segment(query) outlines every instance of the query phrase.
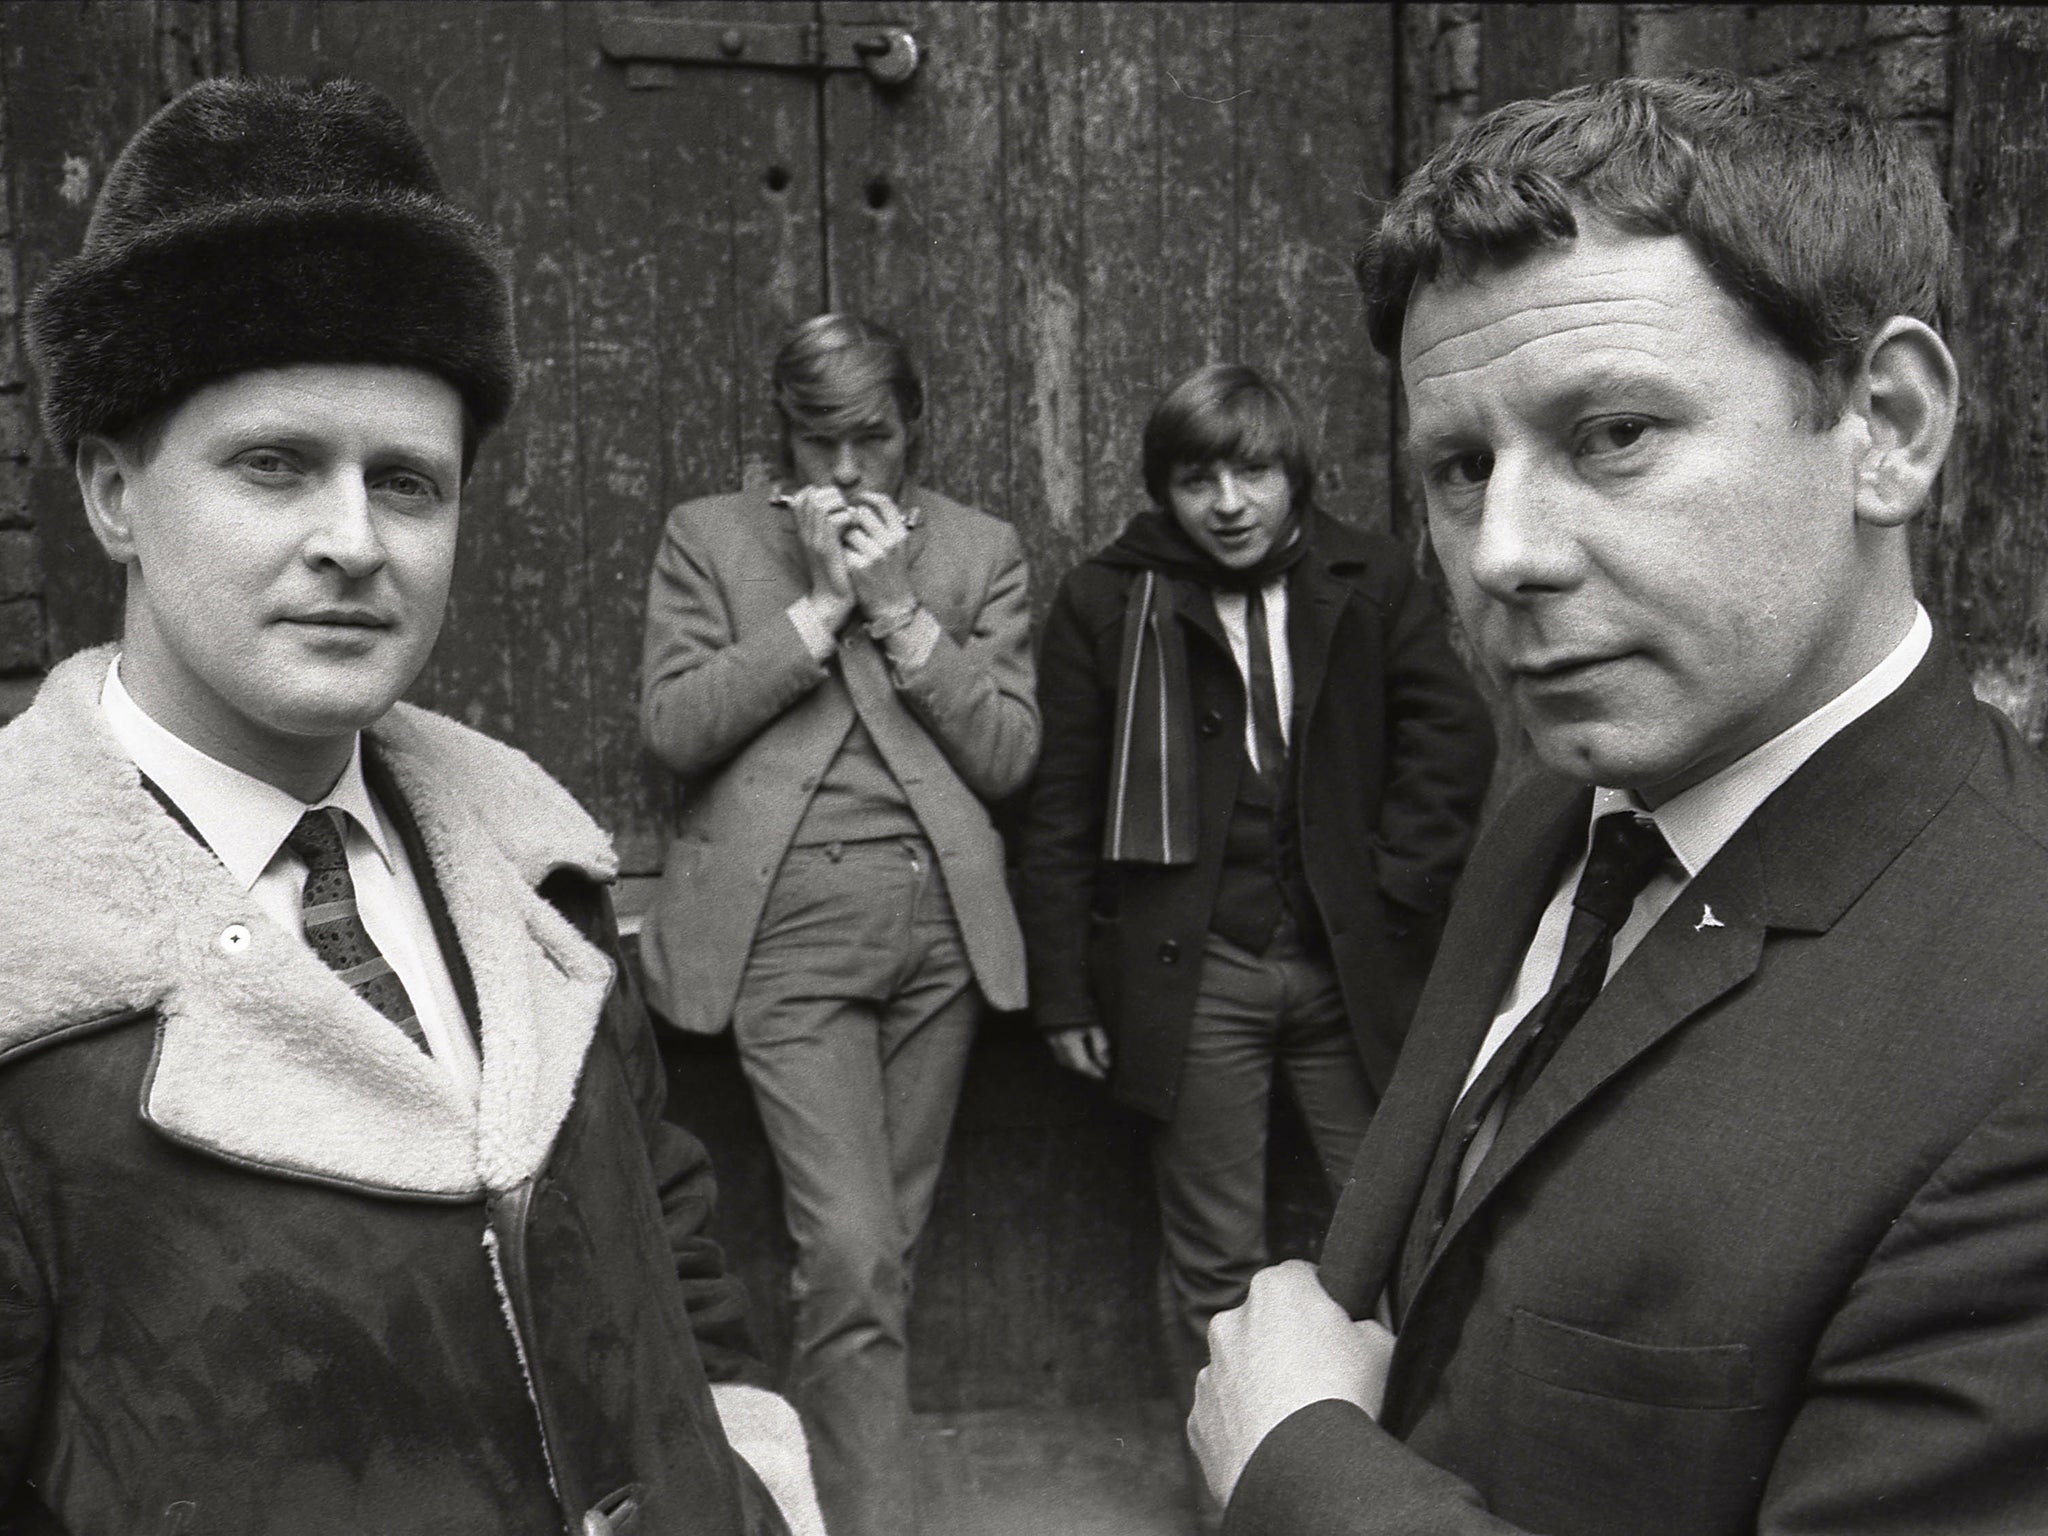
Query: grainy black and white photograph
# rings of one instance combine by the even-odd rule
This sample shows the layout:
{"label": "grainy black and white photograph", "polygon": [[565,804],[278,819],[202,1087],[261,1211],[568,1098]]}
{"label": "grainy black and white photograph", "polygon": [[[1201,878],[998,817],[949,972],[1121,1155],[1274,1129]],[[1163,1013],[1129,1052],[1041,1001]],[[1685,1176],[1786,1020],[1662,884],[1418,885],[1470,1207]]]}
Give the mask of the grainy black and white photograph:
{"label": "grainy black and white photograph", "polygon": [[2001,1536],[2048,1529],[2048,944],[2048,15],[1996,5],[1152,3],[1137,0],[0,0],[0,1536]]}

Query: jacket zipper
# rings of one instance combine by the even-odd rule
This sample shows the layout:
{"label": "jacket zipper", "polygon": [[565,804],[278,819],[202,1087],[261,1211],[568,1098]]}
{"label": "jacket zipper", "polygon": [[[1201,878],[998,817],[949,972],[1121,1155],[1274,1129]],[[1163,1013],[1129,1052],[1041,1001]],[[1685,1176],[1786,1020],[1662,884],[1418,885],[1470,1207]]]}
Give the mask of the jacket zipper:
{"label": "jacket zipper", "polygon": [[530,1308],[530,1301],[525,1246],[526,1226],[532,1203],[533,1181],[527,1180],[488,1201],[485,1226],[482,1242],[489,1258],[503,1316],[515,1350],[527,1396],[535,1414],[551,1493],[567,1516],[557,1473],[554,1440],[521,1319]]}

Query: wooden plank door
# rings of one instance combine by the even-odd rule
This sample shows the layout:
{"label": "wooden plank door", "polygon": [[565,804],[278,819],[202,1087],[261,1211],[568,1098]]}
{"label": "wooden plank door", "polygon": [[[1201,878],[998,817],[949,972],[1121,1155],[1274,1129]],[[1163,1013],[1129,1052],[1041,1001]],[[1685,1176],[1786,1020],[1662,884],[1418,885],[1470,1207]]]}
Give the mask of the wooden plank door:
{"label": "wooden plank door", "polygon": [[[871,314],[906,334],[929,384],[927,476],[937,488],[1008,518],[1023,537],[1040,611],[1063,575],[1143,505],[1138,440],[1144,418],[1168,381],[1207,360],[1240,359],[1273,369],[1298,392],[1322,440],[1320,495],[1342,516],[1387,526],[1389,376],[1369,351],[1349,266],[1372,202],[1390,189],[1395,150],[1393,19],[1388,7],[1257,4],[824,2],[822,16],[849,23],[885,16],[914,30],[927,62],[909,86],[884,92],[849,74],[823,82],[827,279],[832,303]],[[1156,1393],[1151,1268],[1157,1238],[1142,1124],[1051,1064],[1042,1042],[1014,1024],[995,1024],[979,1046],[919,1269],[911,1355],[916,1401],[932,1408],[1081,1402]],[[1298,1133],[1276,1155],[1283,1246],[1297,1250],[1321,1231],[1320,1177]]]}
{"label": "wooden plank door", "polygon": [[[1023,536],[1041,606],[1062,574],[1144,504],[1138,469],[1138,429],[1166,383],[1201,362],[1233,358],[1273,369],[1298,392],[1322,440],[1320,495],[1340,515],[1385,527],[1389,515],[1388,374],[1370,353],[1349,268],[1372,202],[1390,189],[1395,147],[1393,15],[1389,7],[1282,4],[1006,3],[901,0],[886,11],[918,34],[928,65],[908,88],[883,93],[846,74],[824,82],[829,287],[835,302],[872,313],[907,333],[925,365],[931,386],[930,477],[945,490],[1010,518]],[[851,21],[881,14],[868,0],[823,0],[823,16]]]}

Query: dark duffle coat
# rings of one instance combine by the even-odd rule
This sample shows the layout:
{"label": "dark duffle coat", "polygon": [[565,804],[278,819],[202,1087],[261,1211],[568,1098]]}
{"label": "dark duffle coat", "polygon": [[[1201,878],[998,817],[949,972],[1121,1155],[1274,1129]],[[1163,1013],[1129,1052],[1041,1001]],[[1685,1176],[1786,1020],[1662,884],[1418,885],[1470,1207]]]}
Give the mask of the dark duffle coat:
{"label": "dark duffle coat", "polygon": [[[1477,819],[1494,756],[1489,717],[1447,640],[1442,611],[1397,544],[1313,513],[1310,551],[1289,574],[1288,642],[1295,687],[1290,760],[1303,865],[1374,1092],[1385,1086]],[[1041,643],[1038,686],[1045,739],[1021,843],[1019,908],[1027,938],[1034,1019],[1046,1031],[1103,1024],[1115,1041],[1114,1090],[1121,1101],[1157,1118],[1171,1115],[1239,774],[1244,771],[1244,686],[1212,602],[1182,604],[1197,749],[1198,849],[1192,865],[1108,864],[1101,857],[1126,592],[1140,573],[1098,554],[1069,573],[1052,604]]]}

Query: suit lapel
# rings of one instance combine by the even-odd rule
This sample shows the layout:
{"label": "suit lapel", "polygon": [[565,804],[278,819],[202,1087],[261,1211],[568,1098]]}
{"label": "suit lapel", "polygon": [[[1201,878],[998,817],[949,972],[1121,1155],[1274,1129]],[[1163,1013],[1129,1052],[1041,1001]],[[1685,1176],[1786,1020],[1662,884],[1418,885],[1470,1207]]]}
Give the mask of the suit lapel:
{"label": "suit lapel", "polygon": [[899,781],[907,770],[898,763],[897,717],[900,712],[884,658],[864,629],[857,626],[850,628],[839,649],[839,664],[853,711],[863,723]]}
{"label": "suit lapel", "polygon": [[[1984,745],[1975,701],[1946,646],[1938,642],[1900,690],[1828,742],[1754,813],[1672,905],[1614,976],[1522,1100],[1513,1106],[1496,1141],[1454,1208],[1412,1302],[1428,1293],[1431,1275],[1515,1171],[1580,1108],[1658,1044],[1756,973],[1770,930],[1825,932],[1954,794]],[[1512,949],[1519,961],[1526,937]]]}
{"label": "suit lapel", "polygon": [[[1765,926],[1754,906],[1761,868],[1754,825],[1743,827],[1707,868],[1682,893],[1614,975],[1525,1095],[1512,1106],[1496,1140],[1455,1204],[1416,1294],[1426,1291],[1430,1272],[1503,1182],[1572,1112],[1670,1033],[1753,974],[1762,954]],[[1706,925],[1702,910],[1710,908],[1718,925]]]}
{"label": "suit lapel", "polygon": [[773,504],[771,488],[763,485],[758,491],[747,493],[756,504],[745,508],[742,515],[748,518],[772,569],[782,577],[789,590],[788,600],[792,601],[809,590],[810,583],[808,562],[793,510]]}
{"label": "suit lapel", "polygon": [[[862,722],[891,771],[909,792],[921,776],[920,768],[909,760],[913,753],[912,735],[922,736],[921,730],[907,731],[910,719],[898,698],[882,649],[870,638],[858,611],[844,634],[837,658],[852,708],[846,725],[849,730],[854,716]],[[935,510],[914,485],[906,488],[900,505],[917,509],[918,519],[907,535],[909,569],[920,579],[913,584],[920,603],[944,624],[946,602],[935,589],[937,572],[926,556],[935,546],[930,532]],[[828,764],[844,738],[844,731],[833,734],[832,753],[823,760]]]}
{"label": "suit lapel", "polygon": [[1318,552],[1313,549],[1300,565],[1300,576],[1288,608],[1288,638],[1293,681],[1295,751],[1298,756],[1307,721],[1321,693],[1328,668],[1330,654],[1349,588],[1331,574]]}
{"label": "suit lapel", "polygon": [[1583,847],[1591,792],[1545,775],[1522,787],[1503,807],[1469,863],[1403,1053],[1359,1152],[1324,1246],[1320,1272],[1325,1287],[1355,1318],[1370,1314],[1393,1269],[1439,1138],[1450,1117],[1469,1067],[1519,964],[1561,871]]}
{"label": "suit lapel", "polygon": [[913,485],[906,487],[901,504],[906,510],[915,510],[916,522],[907,531],[908,558],[911,570],[917,570],[931,542],[931,525],[938,512],[930,500],[921,493],[921,488]]}

